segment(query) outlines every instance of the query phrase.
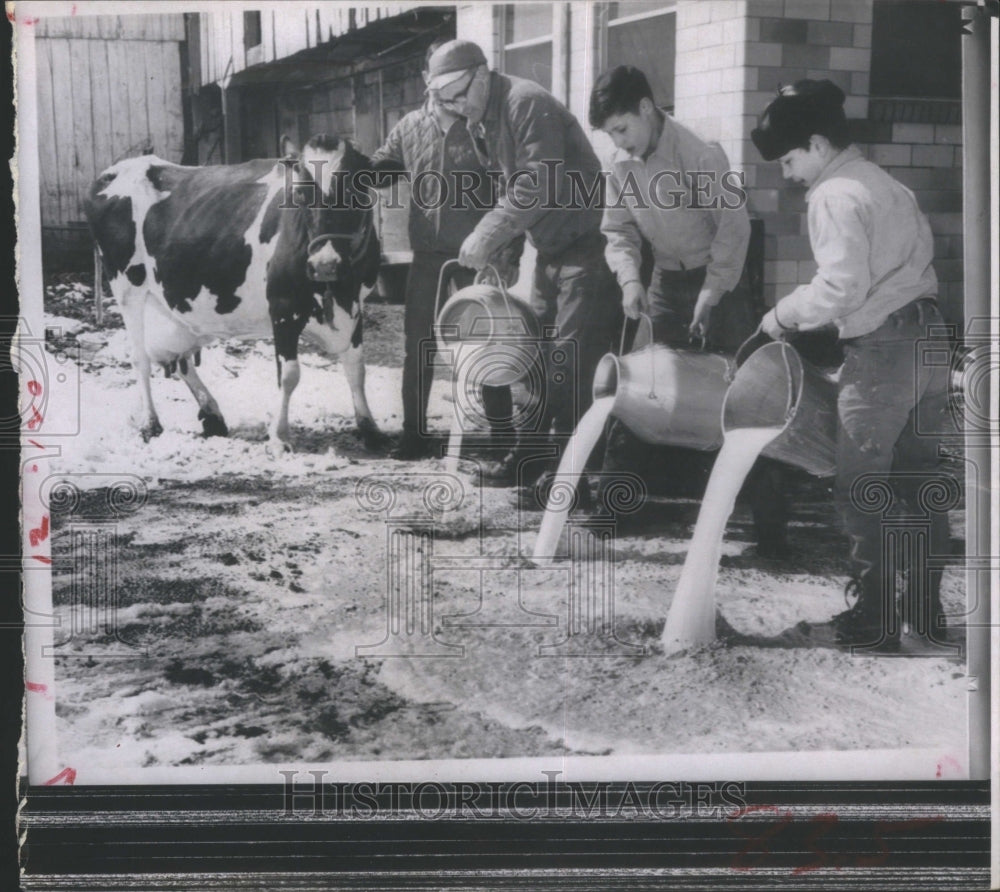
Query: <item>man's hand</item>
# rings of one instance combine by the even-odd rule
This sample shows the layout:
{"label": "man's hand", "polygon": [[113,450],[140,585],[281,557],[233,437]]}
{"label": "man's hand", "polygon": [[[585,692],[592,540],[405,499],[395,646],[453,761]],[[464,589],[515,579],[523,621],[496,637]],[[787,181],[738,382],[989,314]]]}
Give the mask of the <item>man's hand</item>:
{"label": "man's hand", "polygon": [[631,319],[638,319],[641,313],[647,312],[647,301],[646,290],[639,281],[630,281],[622,287],[623,296],[622,299],[622,304],[625,315]]}
{"label": "man's hand", "polygon": [[458,260],[461,265],[471,269],[482,270],[490,261],[485,242],[474,229],[464,240],[459,252]]}
{"label": "man's hand", "polygon": [[502,280],[504,286],[508,288],[512,287],[517,283],[519,276],[519,263],[512,263],[506,258],[502,256],[498,256],[493,259],[492,265],[496,270]]}
{"label": "man's hand", "polygon": [[720,296],[712,288],[702,288],[699,294],[694,308],[692,321],[689,327],[689,333],[692,337],[696,337],[704,339],[707,335],[712,308],[718,303]]}

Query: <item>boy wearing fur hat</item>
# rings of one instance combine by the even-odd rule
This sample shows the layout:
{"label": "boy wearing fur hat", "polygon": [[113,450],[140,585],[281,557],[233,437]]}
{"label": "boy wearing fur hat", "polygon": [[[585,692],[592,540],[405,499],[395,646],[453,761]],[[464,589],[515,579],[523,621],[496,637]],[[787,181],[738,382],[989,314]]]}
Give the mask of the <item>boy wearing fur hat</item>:
{"label": "boy wearing fur hat", "polygon": [[[770,337],[835,325],[846,356],[838,380],[837,470],[834,489],[836,505],[849,539],[852,578],[847,587],[858,596],[852,608],[832,618],[837,644],[888,652],[899,650],[900,622],[895,603],[895,574],[885,562],[881,513],[864,504],[865,490],[890,485],[895,498],[913,513],[930,515],[930,536],[924,554],[947,555],[950,541],[947,515],[920,493],[940,478],[938,439],[947,418],[947,367],[922,362],[918,343],[943,334],[943,322],[937,304],[937,279],[932,265],[933,243],[930,227],[912,192],[864,157],[849,140],[842,90],[829,81],[804,80],[782,90],[765,111],[751,138],[765,160],[780,162],[784,177],[807,186],[809,238],[818,269],[814,278],[777,302],[760,323]],[[940,599],[941,570],[925,568],[922,561],[909,569],[909,604],[922,614],[932,639],[945,638],[945,619]]]}

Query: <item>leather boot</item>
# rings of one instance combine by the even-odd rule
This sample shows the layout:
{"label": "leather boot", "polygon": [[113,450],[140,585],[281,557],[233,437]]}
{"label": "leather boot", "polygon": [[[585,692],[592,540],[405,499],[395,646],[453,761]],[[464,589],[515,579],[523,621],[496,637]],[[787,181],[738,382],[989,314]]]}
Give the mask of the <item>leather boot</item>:
{"label": "leather boot", "polygon": [[845,589],[845,596],[849,598],[854,595],[858,598],[849,609],[835,616],[832,621],[834,626],[836,643],[841,646],[859,648],[878,653],[894,653],[899,651],[900,631],[900,619],[896,611],[893,590],[883,596],[881,575],[870,572],[857,579],[850,580]]}

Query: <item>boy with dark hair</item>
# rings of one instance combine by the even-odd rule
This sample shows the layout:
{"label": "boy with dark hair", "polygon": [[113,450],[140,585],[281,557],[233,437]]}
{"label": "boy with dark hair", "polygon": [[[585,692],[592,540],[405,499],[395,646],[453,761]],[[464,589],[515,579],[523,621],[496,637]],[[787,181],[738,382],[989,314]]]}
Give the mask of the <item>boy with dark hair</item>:
{"label": "boy with dark hair", "polygon": [[[606,205],[601,228],[607,239],[606,258],[623,291],[623,309],[631,319],[646,311],[652,319],[658,340],[678,346],[687,345],[690,335],[708,337],[711,311],[740,281],[750,237],[750,224],[740,184],[719,144],[707,142],[656,107],[647,77],[637,68],[621,65],[601,75],[590,94],[589,124],[608,133],[618,150],[611,160]],[[652,249],[654,270],[648,291],[641,281],[642,245],[644,238]],[[742,336],[747,337],[755,327],[747,317]],[[720,346],[734,350],[740,339]]]}
{"label": "boy with dark hair", "polygon": [[[757,326],[748,292],[739,286],[749,246],[751,227],[740,183],[720,146],[707,142],[656,107],[647,77],[638,68],[622,65],[602,74],[595,83],[590,97],[589,123],[609,134],[617,150],[611,161],[602,230],[607,238],[606,258],[622,289],[624,313],[635,320],[641,312],[650,316],[653,340],[678,348],[688,347],[692,337],[702,338],[708,347],[733,354]],[[745,491],[752,508],[759,556],[780,557],[786,553],[786,508],[781,468],[763,458],[748,479]],[[603,472],[648,468],[650,450],[616,420],[609,429]],[[660,448],[655,451],[660,467],[670,467],[673,486],[683,488],[708,468],[687,450]],[[639,346],[649,334],[641,324],[632,346]],[[652,255],[651,275],[643,254]]]}
{"label": "boy with dark hair", "polygon": [[[762,321],[762,329],[773,338],[834,324],[846,354],[838,379],[838,417],[835,501],[850,541],[852,573],[849,589],[858,596],[855,605],[832,619],[839,645],[865,645],[890,653],[899,647],[900,624],[895,605],[895,573],[885,565],[881,515],[863,502],[866,486],[891,486],[894,495],[914,513],[930,515],[930,535],[924,555],[948,555],[950,540],[947,513],[935,509],[935,499],[920,497],[925,488],[941,485],[939,443],[947,422],[948,367],[921,361],[918,342],[943,334],[943,322],[936,302],[937,280],[932,266],[933,242],[930,227],[912,192],[866,158],[848,141],[843,92],[832,82],[805,80],[783,89],[767,108],[751,138],[765,160],[779,161],[784,177],[807,185],[809,237],[818,269],[812,280],[781,299]],[[943,639],[945,619],[940,599],[941,570],[927,569],[925,558],[908,569],[910,605],[927,617],[932,638]],[[948,341],[942,338],[939,350],[948,351]]]}

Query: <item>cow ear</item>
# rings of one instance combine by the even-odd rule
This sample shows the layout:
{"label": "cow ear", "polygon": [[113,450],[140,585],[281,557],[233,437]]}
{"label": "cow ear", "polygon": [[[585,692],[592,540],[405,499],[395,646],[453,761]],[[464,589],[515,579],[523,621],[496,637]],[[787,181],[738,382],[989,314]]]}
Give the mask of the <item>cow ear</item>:
{"label": "cow ear", "polygon": [[285,158],[298,158],[300,153],[298,148],[292,140],[287,135],[283,134],[280,139],[279,143],[281,156]]}

